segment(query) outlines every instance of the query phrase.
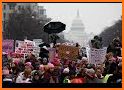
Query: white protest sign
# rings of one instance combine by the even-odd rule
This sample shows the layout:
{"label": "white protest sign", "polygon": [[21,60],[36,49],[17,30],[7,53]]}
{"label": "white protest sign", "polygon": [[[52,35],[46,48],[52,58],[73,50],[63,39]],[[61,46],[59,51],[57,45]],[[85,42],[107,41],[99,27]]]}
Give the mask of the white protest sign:
{"label": "white protest sign", "polygon": [[38,47],[39,47],[39,45],[43,43],[42,39],[33,39],[33,42],[35,42],[35,46]]}
{"label": "white protest sign", "polygon": [[40,49],[39,45],[43,43],[42,39],[33,39],[33,42],[35,42],[35,46],[33,50],[33,53],[39,55],[40,51]]}
{"label": "white protest sign", "polygon": [[33,54],[39,55],[40,51],[40,47],[34,47],[33,50]]}
{"label": "white protest sign", "polygon": [[101,49],[90,48],[89,53],[89,62],[92,64],[102,64],[104,62],[107,48],[105,47]]}
{"label": "white protest sign", "polygon": [[17,40],[16,42],[15,53],[19,53],[24,54],[32,53],[33,51],[33,47],[34,49],[35,43],[34,42],[29,40],[19,41]]}
{"label": "white protest sign", "polygon": [[24,42],[27,46],[27,48],[33,48],[35,46],[35,42],[28,40],[24,40]]}
{"label": "white protest sign", "polygon": [[24,44],[24,41],[16,40],[15,47],[26,48],[26,44]]}
{"label": "white protest sign", "polygon": [[20,53],[21,55],[23,48],[26,48],[26,43],[25,45],[24,41],[16,40],[15,47],[15,53]]}

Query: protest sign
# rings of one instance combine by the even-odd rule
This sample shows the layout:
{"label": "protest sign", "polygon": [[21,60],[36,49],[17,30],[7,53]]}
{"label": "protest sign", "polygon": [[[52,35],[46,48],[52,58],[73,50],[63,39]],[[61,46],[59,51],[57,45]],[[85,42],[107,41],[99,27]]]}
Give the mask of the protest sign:
{"label": "protest sign", "polygon": [[35,42],[35,46],[38,47],[39,47],[39,45],[43,43],[42,39],[33,39],[33,42]]}
{"label": "protest sign", "polygon": [[38,56],[39,56],[40,50],[40,49],[39,45],[43,43],[42,39],[33,39],[33,41],[35,44],[35,45],[33,49],[33,53]]}
{"label": "protest sign", "polygon": [[24,54],[33,53],[33,51],[35,44],[34,42],[29,40],[19,41],[17,39],[16,43],[15,52],[16,53]]}
{"label": "protest sign", "polygon": [[14,40],[3,40],[2,43],[2,52],[9,53],[9,52],[13,52],[14,48]]}
{"label": "protest sign", "polygon": [[67,58],[73,60],[77,59],[79,51],[79,48],[77,47],[64,45],[60,45],[58,48],[58,54],[60,58]]}
{"label": "protest sign", "polygon": [[35,46],[35,42],[28,40],[24,40],[24,44],[25,43],[27,47],[25,48],[33,48]]}
{"label": "protest sign", "polygon": [[105,47],[101,49],[90,48],[89,53],[89,62],[93,64],[102,64],[104,62],[107,48]]}
{"label": "protest sign", "polygon": [[15,53],[20,53],[20,55],[25,47],[25,50],[27,46],[26,45],[24,42],[25,41],[16,40],[15,47]]}
{"label": "protest sign", "polygon": [[26,43],[24,41],[16,40],[15,44],[15,48],[19,47],[20,48],[26,48]]}

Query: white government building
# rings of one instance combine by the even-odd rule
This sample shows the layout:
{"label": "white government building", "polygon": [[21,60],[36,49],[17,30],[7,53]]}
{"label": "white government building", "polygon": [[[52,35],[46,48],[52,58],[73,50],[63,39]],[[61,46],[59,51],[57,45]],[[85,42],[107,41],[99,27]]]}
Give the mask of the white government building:
{"label": "white government building", "polygon": [[92,34],[90,35],[89,35],[85,32],[85,28],[80,16],[79,11],[78,9],[77,14],[76,18],[72,21],[72,24],[70,30],[67,34],[67,36],[68,40],[75,43],[79,43],[81,46],[86,47],[88,45],[89,39],[90,39]]}

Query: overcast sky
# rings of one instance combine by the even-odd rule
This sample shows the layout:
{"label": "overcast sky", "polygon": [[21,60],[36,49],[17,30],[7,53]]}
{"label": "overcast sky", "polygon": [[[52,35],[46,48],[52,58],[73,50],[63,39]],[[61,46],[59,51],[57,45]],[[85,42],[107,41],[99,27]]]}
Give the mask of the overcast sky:
{"label": "overcast sky", "polygon": [[62,22],[66,24],[66,28],[67,27],[65,32],[68,32],[70,29],[71,23],[72,25],[72,20],[76,17],[77,11],[78,9],[80,13],[80,17],[84,25],[85,29],[86,32],[88,33],[93,32],[95,34],[99,34],[105,27],[110,26],[117,20],[121,18],[122,12],[122,4],[120,3],[39,3],[39,5],[44,6],[45,10],[46,8],[46,13],[48,17],[52,18],[53,20],[57,20]]}

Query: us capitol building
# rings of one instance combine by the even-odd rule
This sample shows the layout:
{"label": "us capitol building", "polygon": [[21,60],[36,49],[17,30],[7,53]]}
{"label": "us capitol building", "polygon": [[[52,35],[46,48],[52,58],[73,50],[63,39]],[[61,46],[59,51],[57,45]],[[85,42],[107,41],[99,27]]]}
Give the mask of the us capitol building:
{"label": "us capitol building", "polygon": [[92,38],[92,33],[88,35],[85,31],[85,28],[83,23],[80,17],[79,12],[78,10],[77,12],[77,16],[76,17],[72,22],[72,24],[70,30],[67,34],[68,35],[66,35],[68,40],[71,42],[75,43],[79,43],[81,46],[86,47],[88,44],[90,38]]}

